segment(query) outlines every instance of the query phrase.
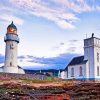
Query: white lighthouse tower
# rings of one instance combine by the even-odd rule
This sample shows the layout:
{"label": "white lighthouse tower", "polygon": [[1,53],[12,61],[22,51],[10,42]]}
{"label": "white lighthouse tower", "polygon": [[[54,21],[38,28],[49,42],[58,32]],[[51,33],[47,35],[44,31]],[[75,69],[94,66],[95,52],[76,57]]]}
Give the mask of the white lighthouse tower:
{"label": "white lighthouse tower", "polygon": [[19,73],[24,74],[25,73],[23,69],[17,65],[17,51],[19,40],[18,34],[17,33],[17,29],[15,25],[13,24],[13,20],[12,22],[7,28],[7,32],[5,37],[4,40],[6,44],[5,55],[5,62],[3,70],[3,72],[12,73]]}

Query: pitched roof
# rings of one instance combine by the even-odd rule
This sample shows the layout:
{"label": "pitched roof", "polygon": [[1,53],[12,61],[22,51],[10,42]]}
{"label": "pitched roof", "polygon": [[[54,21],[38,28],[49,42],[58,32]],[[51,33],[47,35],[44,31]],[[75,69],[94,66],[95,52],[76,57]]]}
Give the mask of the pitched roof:
{"label": "pitched roof", "polygon": [[68,66],[75,65],[84,64],[89,60],[84,60],[84,56],[77,56],[79,57],[74,57],[71,61],[67,66],[65,69],[66,70]]}

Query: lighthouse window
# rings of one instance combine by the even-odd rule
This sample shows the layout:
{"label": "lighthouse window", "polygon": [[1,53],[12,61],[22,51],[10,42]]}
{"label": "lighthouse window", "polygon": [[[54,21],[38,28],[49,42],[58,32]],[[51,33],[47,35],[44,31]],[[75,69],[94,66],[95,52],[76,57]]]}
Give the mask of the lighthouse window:
{"label": "lighthouse window", "polygon": [[10,49],[13,49],[14,48],[13,44],[10,44]]}
{"label": "lighthouse window", "polygon": [[99,53],[97,53],[97,62],[99,62]]}
{"label": "lighthouse window", "polygon": [[10,62],[10,66],[12,66],[12,62]]}

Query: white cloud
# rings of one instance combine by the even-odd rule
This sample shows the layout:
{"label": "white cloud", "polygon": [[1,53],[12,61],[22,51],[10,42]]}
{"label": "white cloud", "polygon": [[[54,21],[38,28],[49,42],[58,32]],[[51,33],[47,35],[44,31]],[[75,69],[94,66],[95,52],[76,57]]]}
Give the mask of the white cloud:
{"label": "white cloud", "polygon": [[72,40],[68,42],[68,45],[67,52],[70,53],[83,54],[84,54],[83,43],[84,43],[83,40]]}
{"label": "white cloud", "polygon": [[[51,0],[57,4],[59,4],[65,8],[65,9],[74,11],[74,12],[78,13],[85,12],[92,11],[92,7],[86,2],[89,0]],[[91,0],[91,1],[92,1],[93,0]]]}
{"label": "white cloud", "polygon": [[4,66],[4,63],[0,63],[0,67]]}
{"label": "white cloud", "polygon": [[[44,64],[37,62],[38,63],[34,62],[31,62],[29,61],[33,59],[31,57],[30,59],[27,55],[26,57],[22,59],[20,57],[18,60],[18,65],[24,68],[38,68],[36,69],[41,68],[46,68],[44,67],[48,65]],[[35,60],[35,59],[34,58],[34,60]]]}
{"label": "white cloud", "polygon": [[47,19],[53,22],[59,26],[60,27],[66,29],[72,29],[76,27],[74,25],[72,24],[78,20],[78,19],[75,15],[75,14],[69,12],[63,11],[61,8],[59,11],[59,8],[55,9],[52,7],[48,7],[45,2],[42,2],[42,0],[10,0],[11,3],[16,6],[21,8],[22,9],[23,9],[30,14],[40,17],[46,18]]}
{"label": "white cloud", "polygon": [[96,6],[96,10],[99,11],[100,11],[100,6]]}
{"label": "white cloud", "polygon": [[0,17],[0,19],[11,22],[11,21],[15,21],[13,22],[19,25],[22,25],[24,21],[23,19],[22,21],[22,19],[12,15],[5,14],[1,14]]}
{"label": "white cloud", "polygon": [[66,28],[70,29],[74,29],[75,27],[75,26],[69,23],[64,20],[58,20],[60,21],[56,21],[57,25],[61,27],[61,28],[68,29]]}
{"label": "white cloud", "polygon": [[83,48],[83,40],[70,40],[66,42],[65,41],[64,45],[54,46],[56,47],[54,47],[52,52],[57,52],[58,54],[58,55],[62,53],[66,53],[64,52],[68,53],[75,54],[83,54],[84,49]]}
{"label": "white cloud", "polygon": [[[66,29],[71,29],[75,28],[75,27],[74,23],[78,21],[80,19],[77,16],[77,14],[84,12],[88,12],[93,11],[97,9],[98,10],[100,9],[97,5],[95,6],[94,2],[95,2],[94,0],[88,1],[90,0],[46,0],[48,1],[44,0],[9,0],[9,4],[10,2],[12,6],[16,8],[20,8],[22,10],[20,11],[25,11],[24,13],[26,12],[27,13],[35,16],[42,17],[53,22],[60,27]],[[17,18],[13,16],[11,20],[14,19],[17,24],[21,24],[23,23],[22,19]]]}

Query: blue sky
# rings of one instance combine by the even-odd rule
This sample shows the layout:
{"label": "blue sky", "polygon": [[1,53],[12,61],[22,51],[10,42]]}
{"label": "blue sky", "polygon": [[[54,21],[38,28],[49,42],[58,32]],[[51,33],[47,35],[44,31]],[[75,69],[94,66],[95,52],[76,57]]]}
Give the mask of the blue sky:
{"label": "blue sky", "polygon": [[6,33],[6,29],[7,27],[11,22],[13,20],[18,29],[18,33],[20,40],[20,42],[18,46],[18,64],[24,68],[33,69],[42,69],[53,68],[57,69],[61,68],[65,68],[69,61],[75,56],[84,54],[83,45],[83,41],[86,37],[90,37],[92,33],[95,33],[95,36],[99,38],[100,36],[99,31],[100,33],[100,0],[1,0],[0,3],[0,55],[0,65],[3,65],[4,61],[5,52],[5,48],[4,37]]}

